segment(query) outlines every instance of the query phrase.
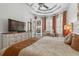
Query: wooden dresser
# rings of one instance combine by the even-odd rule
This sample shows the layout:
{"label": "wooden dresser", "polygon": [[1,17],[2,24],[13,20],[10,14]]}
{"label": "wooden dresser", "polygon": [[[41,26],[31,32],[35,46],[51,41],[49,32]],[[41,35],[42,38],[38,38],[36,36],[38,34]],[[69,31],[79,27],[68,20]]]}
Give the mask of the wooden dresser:
{"label": "wooden dresser", "polygon": [[3,42],[3,46],[2,44],[3,48],[4,48],[8,47],[16,43],[27,39],[32,37],[31,33],[30,36],[28,32],[23,32],[21,33],[3,33],[2,36]]}

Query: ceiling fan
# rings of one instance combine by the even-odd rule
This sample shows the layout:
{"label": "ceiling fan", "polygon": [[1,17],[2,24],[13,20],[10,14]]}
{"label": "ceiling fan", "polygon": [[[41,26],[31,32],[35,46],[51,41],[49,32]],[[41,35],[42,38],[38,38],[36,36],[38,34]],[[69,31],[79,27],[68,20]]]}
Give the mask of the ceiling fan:
{"label": "ceiling fan", "polygon": [[48,6],[43,3],[38,3],[39,7],[38,9],[41,10],[42,6],[43,7],[47,9],[49,9]]}
{"label": "ceiling fan", "polygon": [[53,4],[51,8],[50,5],[45,3],[38,3],[34,4],[36,3],[32,3],[27,5],[29,5],[29,6],[33,7],[33,8],[38,10],[41,11],[46,11],[51,10],[56,7],[57,7],[57,4]]}

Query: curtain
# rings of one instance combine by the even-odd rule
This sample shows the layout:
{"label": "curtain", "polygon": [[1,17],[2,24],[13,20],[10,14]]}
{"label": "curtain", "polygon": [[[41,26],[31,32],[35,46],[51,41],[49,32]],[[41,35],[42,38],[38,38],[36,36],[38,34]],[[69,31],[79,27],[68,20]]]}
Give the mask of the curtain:
{"label": "curtain", "polygon": [[67,11],[63,12],[63,23],[62,27],[63,31],[63,35],[65,36],[65,32],[64,27],[66,25],[67,17]]}
{"label": "curtain", "polygon": [[52,23],[52,31],[53,29],[55,34],[56,32],[56,16],[53,16]]}
{"label": "curtain", "polygon": [[44,32],[46,29],[46,17],[44,17],[46,16],[42,17],[42,31]]}

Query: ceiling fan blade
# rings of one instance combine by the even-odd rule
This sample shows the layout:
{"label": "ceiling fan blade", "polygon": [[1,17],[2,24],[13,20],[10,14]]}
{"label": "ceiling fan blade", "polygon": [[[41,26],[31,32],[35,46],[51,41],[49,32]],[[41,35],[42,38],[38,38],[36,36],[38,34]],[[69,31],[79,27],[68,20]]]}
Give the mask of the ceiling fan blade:
{"label": "ceiling fan blade", "polygon": [[39,3],[39,5],[38,3],[39,7],[38,9],[39,11],[42,6],[46,8],[46,9],[50,8],[43,3]]}
{"label": "ceiling fan blade", "polygon": [[33,6],[35,4],[33,3],[29,6]]}
{"label": "ceiling fan blade", "polygon": [[38,10],[40,10],[40,8],[45,4],[43,3],[38,3],[39,7]]}
{"label": "ceiling fan blade", "polygon": [[49,7],[44,4],[43,6],[47,9],[49,9],[47,8]]}

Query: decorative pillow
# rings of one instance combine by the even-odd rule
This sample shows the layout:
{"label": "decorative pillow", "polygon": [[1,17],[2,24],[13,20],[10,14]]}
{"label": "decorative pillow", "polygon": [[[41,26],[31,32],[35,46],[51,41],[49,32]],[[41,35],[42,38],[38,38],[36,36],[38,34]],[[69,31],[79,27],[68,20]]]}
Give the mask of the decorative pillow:
{"label": "decorative pillow", "polygon": [[74,35],[72,39],[71,47],[76,50],[79,51],[79,35],[75,34]]}
{"label": "decorative pillow", "polygon": [[64,43],[69,44],[67,45],[71,45],[73,35],[72,37],[72,33],[71,33],[69,34],[65,37]]}

